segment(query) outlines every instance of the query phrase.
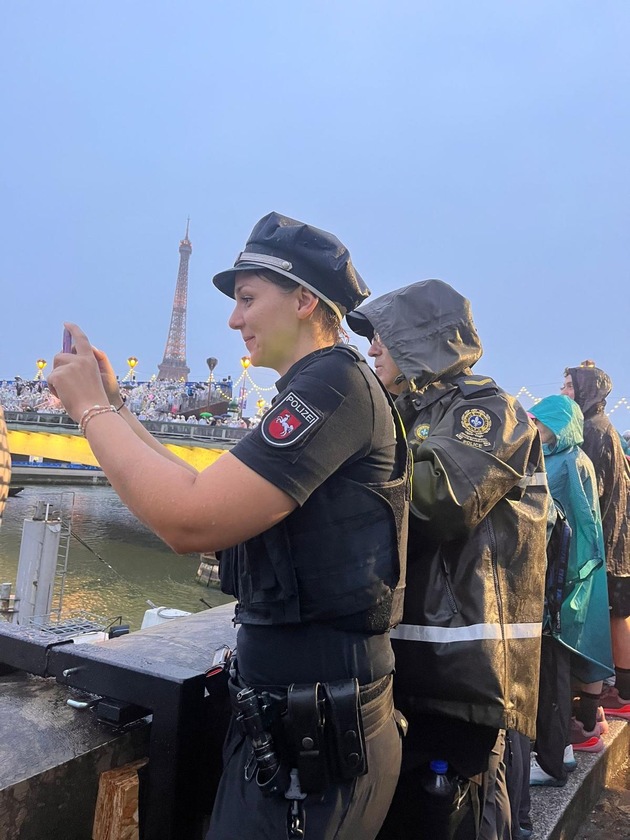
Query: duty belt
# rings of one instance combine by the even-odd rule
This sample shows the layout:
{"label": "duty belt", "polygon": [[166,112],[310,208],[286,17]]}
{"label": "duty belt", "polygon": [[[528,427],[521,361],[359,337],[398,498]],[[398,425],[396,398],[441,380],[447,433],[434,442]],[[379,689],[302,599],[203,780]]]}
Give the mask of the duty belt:
{"label": "duty belt", "polygon": [[[302,793],[319,793],[332,783],[348,781],[368,772],[365,740],[380,728],[393,711],[390,675],[362,687],[355,678],[332,682],[301,685],[294,684],[286,688],[271,686],[250,688],[233,668],[229,688],[233,711],[242,731],[249,739],[258,768],[257,781],[263,792],[269,794],[284,793],[283,786],[288,786],[289,768],[296,768]],[[252,715],[252,704],[255,695],[258,718]],[[275,771],[271,783],[271,766]],[[282,765],[286,772],[278,771]]]}

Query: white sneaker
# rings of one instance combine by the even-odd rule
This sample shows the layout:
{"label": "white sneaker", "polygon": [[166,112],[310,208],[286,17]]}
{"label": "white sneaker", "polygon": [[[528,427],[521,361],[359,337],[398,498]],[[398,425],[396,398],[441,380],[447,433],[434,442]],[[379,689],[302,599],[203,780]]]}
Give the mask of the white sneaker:
{"label": "white sneaker", "polygon": [[532,751],[530,758],[530,785],[562,786],[567,782],[561,781],[546,773],[540,766],[537,761],[537,754]]}
{"label": "white sneaker", "polygon": [[571,772],[575,770],[577,766],[577,762],[575,758],[573,749],[573,745],[569,744],[565,749],[563,759],[564,768],[569,772]]}

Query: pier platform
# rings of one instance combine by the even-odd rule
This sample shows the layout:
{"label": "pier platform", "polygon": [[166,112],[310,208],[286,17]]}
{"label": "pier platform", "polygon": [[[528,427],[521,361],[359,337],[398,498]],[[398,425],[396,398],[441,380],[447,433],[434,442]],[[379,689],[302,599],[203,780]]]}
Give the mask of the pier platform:
{"label": "pier platform", "polygon": [[[221,749],[230,714],[226,674],[205,680],[216,649],[226,645],[234,647],[233,604],[227,604],[92,645],[53,640],[35,628],[27,630],[0,620],[0,837],[4,840],[85,840],[91,836],[100,773],[142,757],[150,759],[140,785],[143,836],[149,840],[201,840],[221,770]],[[99,722],[93,709],[70,709],[67,699],[106,697],[110,723]],[[133,709],[132,722],[125,726],[127,709]]]}
{"label": "pier platform", "polygon": [[[630,758],[630,725],[625,721],[608,717],[609,731],[603,738],[606,748],[602,753],[596,754],[576,752],[577,768],[570,774],[566,786],[559,787],[534,786],[530,787],[532,801],[531,816],[534,828],[533,840],[572,840],[597,802],[605,787]],[[623,840],[630,840],[630,820]]]}
{"label": "pier platform", "polygon": [[[234,646],[233,604],[228,604],[93,645],[41,640],[42,633],[21,630],[0,620],[0,837],[4,840],[88,840],[91,836],[100,773],[142,758],[150,759],[140,785],[145,840],[202,840],[221,769],[221,747],[230,712],[224,676],[204,680],[215,650],[225,644]],[[607,749],[599,755],[576,753],[577,767],[563,788],[531,787],[534,840],[573,840],[608,783],[629,758],[630,725],[609,717],[609,731],[603,738]],[[106,697],[141,708],[134,724],[117,727],[97,721],[95,710],[70,708],[67,699]]]}

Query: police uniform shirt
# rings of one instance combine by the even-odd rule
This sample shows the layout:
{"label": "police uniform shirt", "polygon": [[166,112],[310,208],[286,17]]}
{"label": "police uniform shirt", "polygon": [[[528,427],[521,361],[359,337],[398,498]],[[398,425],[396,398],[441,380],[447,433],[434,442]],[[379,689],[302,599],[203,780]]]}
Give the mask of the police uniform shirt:
{"label": "police uniform shirt", "polygon": [[[316,488],[340,468],[348,478],[363,483],[380,483],[396,478],[396,447],[391,409],[375,376],[364,362],[358,363],[353,352],[340,346],[313,352],[297,362],[277,383],[279,394],[259,425],[231,450],[232,454],[253,470],[288,494],[302,507]],[[249,684],[308,682],[313,679],[341,679],[354,674],[363,684],[391,672],[393,661],[388,633],[373,636],[336,630],[320,623],[313,625],[258,626],[241,624],[238,638],[239,668]],[[300,650],[299,660],[294,656],[297,645]]]}
{"label": "police uniform shirt", "polygon": [[256,472],[292,497],[299,505],[303,505],[313,491],[338,469],[352,463],[346,473],[352,479],[364,483],[387,481],[395,476],[396,463],[395,442],[392,432],[392,414],[378,383],[367,380],[349,350],[338,347],[313,352],[297,362],[277,383],[279,394],[259,425],[231,450],[232,454]]}

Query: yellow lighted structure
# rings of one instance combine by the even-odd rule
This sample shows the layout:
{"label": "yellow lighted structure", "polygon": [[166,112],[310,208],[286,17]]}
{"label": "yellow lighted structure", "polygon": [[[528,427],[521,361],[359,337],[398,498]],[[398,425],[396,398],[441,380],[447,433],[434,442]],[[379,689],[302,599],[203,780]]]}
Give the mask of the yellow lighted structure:
{"label": "yellow lighted structure", "polygon": [[[27,431],[8,429],[9,450],[11,454],[27,455],[46,458],[56,461],[99,466],[87,440],[80,433],[66,434],[53,432]],[[226,450],[220,449],[165,443],[166,448],[173,452],[188,463],[201,470],[218,459]]]}

